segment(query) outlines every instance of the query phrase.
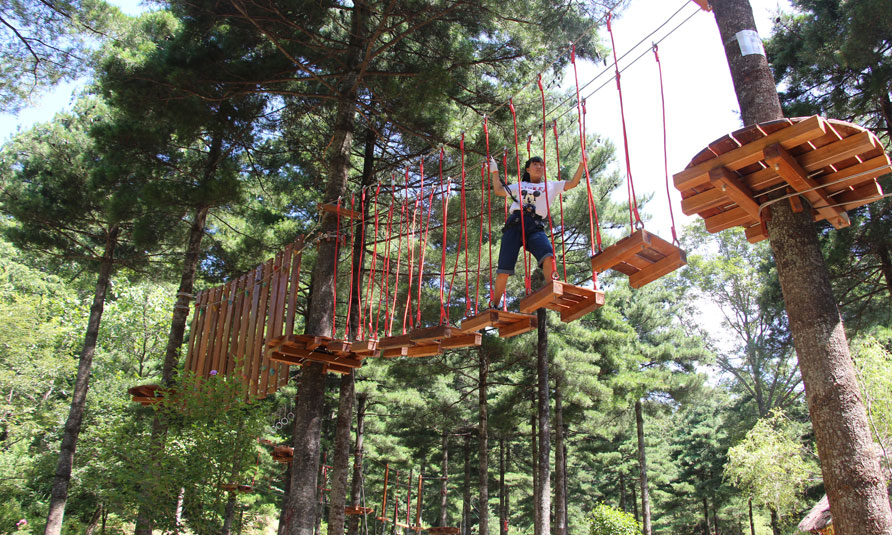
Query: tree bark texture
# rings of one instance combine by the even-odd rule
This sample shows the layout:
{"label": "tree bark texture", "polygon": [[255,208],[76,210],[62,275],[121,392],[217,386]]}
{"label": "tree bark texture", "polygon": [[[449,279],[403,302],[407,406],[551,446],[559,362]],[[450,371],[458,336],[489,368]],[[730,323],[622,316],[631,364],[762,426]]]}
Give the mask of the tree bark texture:
{"label": "tree bark texture", "polygon": [[711,535],[711,530],[710,519],[709,515],[708,502],[705,494],[702,498],[703,514],[704,514],[703,535]]}
{"label": "tree bark texture", "polygon": [[774,508],[769,506],[770,518],[770,524],[773,535],[783,535],[780,525],[778,511]]}
{"label": "tree bark texture", "polygon": [[[315,524],[315,501],[320,452],[320,436],[325,375],[322,364],[314,362],[303,367],[300,388],[300,398],[295,410],[294,428],[295,432],[291,490],[280,520],[287,523],[285,535],[312,535]],[[334,202],[345,193],[350,162],[350,154],[355,127],[355,106],[357,95],[357,83],[365,35],[367,8],[363,2],[356,2],[351,11],[351,34],[345,59],[346,73],[340,82],[337,108],[328,158],[328,178],[324,195],[325,202]],[[312,272],[312,299],[309,300],[305,333],[314,335],[332,336],[332,322],[335,312],[333,305],[335,286],[334,273],[336,245],[338,238],[335,234],[338,220],[334,214],[324,213],[320,223],[322,232],[329,237],[319,242],[317,260]]]}
{"label": "tree bark texture", "polygon": [[100,261],[100,267],[84,340],[79,359],[77,372],[68,416],[64,426],[59,455],[54,475],[45,530],[45,535],[57,535],[61,533],[77,442],[84,413],[89,385],[89,379],[107,292],[114,265],[114,252],[117,245],[120,228],[116,225],[108,229],[103,256]]}
{"label": "tree bark texture", "polygon": [[624,474],[622,470],[620,470],[619,475],[620,497],[620,507],[622,511],[626,512],[627,510],[626,498],[625,479]]}
{"label": "tree bark texture", "polygon": [[330,487],[330,505],[328,521],[328,535],[344,535],[345,511],[347,488],[347,480],[350,452],[350,433],[354,399],[354,372],[342,375],[340,380],[339,401],[334,446],[334,457],[332,465]]}
{"label": "tree bark texture", "polygon": [[748,500],[748,507],[749,523],[750,527],[751,535],[756,535],[754,523],[753,508],[752,500],[751,496]]}
{"label": "tree bark texture", "polygon": [[505,522],[506,518],[505,507],[505,493],[506,489],[505,484],[505,471],[506,467],[505,462],[505,438],[500,436],[499,441],[499,512],[499,535],[505,535]]}
{"label": "tree bark texture", "polygon": [[488,354],[481,348],[479,352],[480,356],[479,371],[479,414],[478,447],[479,466],[478,479],[478,535],[488,535],[488,521],[489,515],[488,502],[489,498],[488,485],[488,424],[487,401],[487,387],[489,368]]}
{"label": "tree bark texture", "polygon": [[[829,500],[835,533],[839,535],[868,535],[892,533],[892,513],[877,453],[873,450],[866,414],[857,383],[840,315],[831,289],[828,272],[821,253],[809,208],[795,214],[787,201],[771,204],[768,231],[788,316],[821,460],[821,469]],[[742,55],[735,36],[741,31],[756,30],[749,0],[712,0],[713,9],[727,56],[744,123],[749,124],[778,119],[782,116],[774,82],[764,56],[759,54]]]}
{"label": "tree bark texture", "polygon": [[539,533],[543,535],[550,533],[551,508],[550,439],[548,356],[547,322],[546,309],[541,308],[537,310],[538,322],[537,366],[538,382],[538,413],[539,435],[538,468],[539,490],[539,500],[536,507],[539,512],[538,522],[539,526]]}
{"label": "tree bark texture", "polygon": [[[356,427],[353,456],[353,470],[351,486],[351,498],[350,503],[354,506],[361,506],[363,502],[363,455],[364,425],[367,396],[366,394],[361,394],[357,396]],[[360,515],[351,515],[347,522],[347,535],[359,535]]]}
{"label": "tree bark texture", "polygon": [[229,492],[226,505],[224,511],[224,519],[221,531],[221,535],[230,535],[232,531],[232,526],[234,517],[236,502],[236,497],[235,492]]}
{"label": "tree bark texture", "polygon": [[532,391],[531,400],[532,405],[530,413],[531,434],[530,438],[532,459],[531,460],[531,466],[533,486],[533,493],[534,531],[534,535],[541,535],[539,531],[539,495],[541,488],[539,482],[538,459],[538,443],[537,420],[537,393]]}
{"label": "tree bark texture", "polygon": [[444,527],[448,526],[448,495],[449,457],[448,453],[449,439],[449,434],[445,430],[442,435],[441,450],[442,450],[441,467],[440,502],[439,526]]}
{"label": "tree bark texture", "polygon": [[556,375],[554,393],[555,391],[555,480],[554,531],[555,535],[566,535],[567,525],[567,516],[565,494],[565,477],[566,479],[564,452],[563,422],[562,399],[562,387],[560,378]]}
{"label": "tree bark texture", "polygon": [[651,523],[649,493],[647,477],[647,469],[643,418],[641,401],[636,399],[635,406],[635,410],[638,448],[639,474],[639,478],[642,507],[642,535],[651,535]]}
{"label": "tree bark texture", "polygon": [[471,449],[470,438],[470,434],[465,435],[464,446],[464,480],[463,491],[462,514],[462,535],[470,535],[471,515],[471,482],[470,455]]}

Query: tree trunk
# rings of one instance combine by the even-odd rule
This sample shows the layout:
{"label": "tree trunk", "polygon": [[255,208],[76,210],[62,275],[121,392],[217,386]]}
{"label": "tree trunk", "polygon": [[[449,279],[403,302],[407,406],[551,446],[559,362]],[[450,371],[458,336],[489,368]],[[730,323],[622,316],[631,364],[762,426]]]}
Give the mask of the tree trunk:
{"label": "tree trunk", "polygon": [[[292,463],[288,463],[283,478],[283,494],[281,510],[284,512],[287,506],[290,494],[292,467]],[[286,527],[286,523],[280,514],[280,519],[278,524],[277,535],[284,535]]]}
{"label": "tree trunk", "polygon": [[717,506],[715,500],[715,496],[713,496],[713,505],[712,509],[713,523],[713,528],[715,535],[719,535],[719,530],[720,530],[718,518],[717,513]]}
{"label": "tree trunk", "polygon": [[328,520],[328,535],[344,535],[345,513],[347,486],[347,476],[350,452],[350,432],[354,399],[354,372],[341,376],[340,383],[339,400],[334,447],[334,456],[331,473],[330,509]]}
{"label": "tree trunk", "polygon": [[441,472],[440,505],[439,526],[444,527],[448,526],[448,476],[449,472],[448,441],[449,434],[445,430],[442,435],[441,450],[442,448]]}
{"label": "tree trunk", "polygon": [[172,533],[179,533],[180,529],[182,525],[183,509],[185,493],[185,487],[180,487],[177,498],[174,516],[174,527]]}
{"label": "tree trunk", "polygon": [[702,499],[703,510],[704,518],[703,531],[704,535],[710,535],[711,528],[710,523],[710,519],[709,515],[708,504],[705,494]]}
{"label": "tree trunk", "polygon": [[479,352],[480,357],[479,370],[479,419],[478,442],[479,469],[478,476],[478,535],[488,535],[488,519],[489,515],[488,502],[489,497],[488,488],[488,425],[487,402],[487,386],[489,367],[488,357],[485,351],[481,348]]}
{"label": "tree trunk", "polygon": [[[194,287],[195,275],[200,255],[202,241],[205,231],[209,207],[200,205],[194,211],[183,262],[183,266],[176,302],[174,306],[162,370],[162,387],[168,389],[174,386],[174,375],[179,359],[179,352],[182,345]],[[142,486],[141,500],[135,525],[135,535],[152,535],[154,513],[150,509],[156,506],[153,497],[153,481]],[[154,455],[160,454],[164,447],[164,443],[167,433],[167,423],[156,414],[153,418],[150,444]],[[209,156],[209,163],[216,162],[206,170],[206,179],[215,171],[223,139],[216,136],[212,142],[212,149]]]}
{"label": "tree trunk", "polygon": [[892,255],[890,252],[889,247],[884,243],[880,243],[877,248],[877,254],[880,260],[881,269],[886,285],[887,291],[892,298]]}
{"label": "tree trunk", "polygon": [[59,455],[53,480],[45,531],[45,535],[59,535],[62,529],[63,519],[73,467],[74,456],[86,402],[93,357],[95,350],[106,296],[114,263],[114,254],[120,230],[116,224],[110,228],[106,236],[106,241],[103,255],[100,261],[100,267],[84,340],[78,363],[78,368],[68,416],[64,428]]}
{"label": "tree trunk", "polygon": [[[313,362],[303,367],[301,379],[299,404],[295,407],[294,431],[294,459],[292,465],[291,491],[281,517],[286,524],[284,535],[309,535],[313,533],[315,521],[316,476],[319,464],[322,399],[325,377],[322,363]],[[356,2],[351,11],[351,35],[345,59],[346,73],[341,81],[330,149],[328,176],[324,198],[326,202],[333,202],[342,197],[346,189],[351,149],[355,127],[355,106],[357,95],[357,85],[365,34],[367,7],[364,2]],[[333,300],[335,285],[334,274],[336,237],[319,241],[317,260],[312,271],[312,297],[309,301],[305,333],[332,337]],[[333,214],[323,213],[320,224],[322,232],[331,237],[336,230],[337,218]]]}
{"label": "tree trunk", "polygon": [[625,512],[627,511],[626,497],[625,480],[624,473],[621,469],[619,472],[620,498],[620,506],[621,510]]}
{"label": "tree trunk", "polygon": [[471,513],[471,486],[470,453],[471,449],[470,438],[470,434],[466,434],[464,442],[464,484],[463,493],[462,516],[462,535],[470,535]]}
{"label": "tree trunk", "polygon": [[[361,506],[363,497],[362,494],[363,476],[362,472],[363,456],[364,424],[367,394],[361,394],[357,396],[357,413],[356,436],[354,446],[354,459],[351,492],[351,505],[356,506]],[[358,535],[359,531],[360,515],[351,515],[347,522],[347,535]]]}
{"label": "tree trunk", "polygon": [[639,479],[641,495],[642,509],[642,535],[651,535],[651,528],[650,507],[649,494],[646,469],[647,471],[646,455],[644,437],[644,429],[642,407],[640,400],[636,400],[635,405],[635,409],[638,449],[639,471]]}
{"label": "tree trunk", "polygon": [[98,505],[85,529],[85,535],[92,535],[99,524],[101,518],[103,517],[104,507],[102,503],[98,504]]}
{"label": "tree trunk", "polygon": [[[504,535],[507,535],[509,526],[511,513],[510,502],[510,494],[511,486],[506,485],[504,497],[504,520],[501,528],[504,530]],[[506,449],[506,470],[510,470],[511,462],[511,447],[509,443]]]}
{"label": "tree trunk", "polygon": [[756,535],[754,523],[752,499],[751,496],[748,500],[748,506],[749,520],[751,535]]}
{"label": "tree trunk", "polygon": [[498,511],[499,515],[499,535],[505,535],[504,526],[505,522],[505,443],[504,436],[500,436],[499,441],[499,507]]}
{"label": "tree trunk", "polygon": [[555,381],[555,498],[554,512],[555,510],[554,531],[555,535],[566,535],[567,519],[565,492],[566,487],[565,484],[566,475],[565,470],[563,424],[562,397],[562,386],[559,376],[556,376]]}
{"label": "tree trunk", "polygon": [[234,491],[228,493],[228,497],[224,512],[224,517],[221,535],[230,535],[232,531],[232,525],[234,517],[236,502],[236,496]]}
{"label": "tree trunk", "polygon": [[633,515],[636,521],[640,520],[639,519],[639,512],[637,502],[637,496],[634,484],[631,484],[630,487],[631,501],[633,509]]}
{"label": "tree trunk", "polygon": [[537,310],[538,322],[537,366],[538,378],[538,413],[539,435],[538,468],[539,490],[539,500],[536,506],[539,513],[538,521],[540,535],[546,535],[550,533],[551,494],[550,467],[550,448],[549,393],[548,366],[548,349],[546,309],[541,308]]}
{"label": "tree trunk", "polygon": [[[820,457],[823,478],[827,491],[836,535],[874,535],[892,533],[892,512],[877,453],[873,450],[866,414],[857,383],[841,318],[831,289],[828,272],[821,253],[809,208],[795,214],[787,201],[771,205],[768,231],[794,342]],[[765,57],[760,54],[741,55],[735,36],[740,31],[756,29],[749,0],[713,0],[712,5],[723,42],[745,125],[782,118],[774,82]]]}
{"label": "tree trunk", "polygon": [[538,466],[538,443],[537,420],[537,393],[531,392],[531,401],[532,405],[530,414],[531,434],[531,450],[532,456],[531,465],[531,469],[533,476],[533,501],[534,523],[534,535],[542,535],[539,531],[539,507],[538,509],[540,488]]}
{"label": "tree trunk", "polygon": [[775,508],[769,506],[770,518],[770,522],[772,533],[774,535],[783,535],[780,527],[779,518],[778,514]]}

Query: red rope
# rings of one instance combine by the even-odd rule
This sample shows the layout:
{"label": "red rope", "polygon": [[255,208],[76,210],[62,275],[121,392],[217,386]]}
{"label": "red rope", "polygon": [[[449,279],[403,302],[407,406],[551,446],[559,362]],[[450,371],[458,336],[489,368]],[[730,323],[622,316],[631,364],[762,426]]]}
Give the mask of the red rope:
{"label": "red rope", "polygon": [[364,310],[362,302],[362,276],[364,264],[364,258],[363,258],[365,239],[365,205],[366,189],[362,187],[360,198],[361,221],[360,228],[360,242],[357,283],[357,308],[359,313],[357,339],[364,340],[364,333],[363,329],[364,323]]}
{"label": "red rope", "polygon": [[383,276],[383,299],[379,299],[379,303],[376,321],[376,337],[380,337],[380,324],[379,322],[381,313],[382,305],[385,310],[385,328],[386,330],[387,317],[386,312],[389,301],[390,250],[391,245],[392,233],[393,199],[393,197],[389,206],[387,224],[386,230],[387,240],[385,247],[385,252]]}
{"label": "red rope", "polygon": [[[431,186],[431,191],[428,200],[428,207],[427,222],[425,226],[424,232],[419,242],[420,252],[418,270],[418,297],[416,323],[417,328],[421,326],[421,308],[422,302],[421,298],[422,290],[422,282],[424,262],[426,250],[426,245],[429,234],[431,215],[432,215],[433,199],[435,188]],[[422,185],[421,197],[423,202],[423,183]],[[422,203],[422,221],[424,216],[423,207]],[[422,167],[423,170],[423,162]]]}
{"label": "red rope", "polygon": [[[491,208],[491,187],[485,179],[482,188],[486,191],[486,201],[488,217],[488,240],[489,264],[490,301],[493,301],[494,282],[492,264],[492,239]],[[491,159],[489,143],[489,137],[487,123],[487,118],[484,114],[483,124],[486,148],[486,156],[487,178],[489,178],[489,163]]]}
{"label": "red rope", "polygon": [[[515,156],[517,171],[518,194],[522,236],[523,252],[527,251],[525,236],[525,226],[523,214],[524,207],[522,204],[522,196],[520,183],[521,179],[519,146],[517,128],[516,113],[512,97],[509,101],[509,106],[512,116],[514,129],[515,149]],[[530,267],[529,266],[528,257],[524,254],[525,279],[524,277],[525,289],[527,294],[531,293]]]}
{"label": "red rope", "polygon": [[[560,217],[562,262],[563,270],[563,280],[567,280],[566,269],[566,260],[565,245],[564,228],[565,230],[564,220],[562,198],[562,192],[559,196]],[[557,168],[557,179],[561,181],[561,169],[560,162],[559,141],[556,123],[556,119],[553,122],[553,130],[555,141],[556,158]]]}
{"label": "red rope", "polygon": [[528,155],[528,159],[531,158],[531,142],[532,134],[528,134],[526,147]]}
{"label": "red rope", "polygon": [[[474,306],[474,315],[478,315],[481,264],[482,254],[482,238],[484,214],[485,206],[483,192],[483,188],[481,191],[481,209],[478,230],[478,250],[477,259],[476,280]],[[486,170],[488,167],[488,159],[481,167],[481,179],[483,187],[485,188],[486,180]]]}
{"label": "red rope", "polygon": [[337,278],[338,250],[340,227],[340,196],[337,200],[336,219],[335,250],[334,251],[334,269],[332,285],[333,295],[332,318],[332,325],[331,334],[333,338],[336,337],[336,307],[337,301],[336,297],[337,291]]}
{"label": "red rope", "polygon": [[590,227],[590,242],[592,254],[593,255],[602,250],[600,229],[597,212],[592,191],[585,144],[585,136],[583,128],[583,123],[579,90],[578,75],[575,60],[575,44],[571,49],[571,63],[573,64],[576,89],[577,103],[577,111],[581,152],[584,166],[586,181],[588,200]]}
{"label": "red rope", "polygon": [[[552,247],[552,251],[556,251],[554,240],[554,232],[553,223],[550,210],[550,202],[548,190],[547,169],[546,161],[547,147],[546,141],[547,137],[545,100],[544,89],[542,83],[541,73],[539,73],[537,82],[540,91],[542,107],[542,124],[543,162],[543,179],[545,187],[546,207],[546,215],[549,226],[549,237]],[[558,277],[556,261],[553,253],[551,259],[552,269],[552,278],[556,280]]]}
{"label": "red rope", "polygon": [[630,167],[630,162],[629,149],[626,124],[624,114],[623,96],[621,86],[621,76],[618,65],[614,36],[611,23],[612,17],[612,13],[608,13],[607,18],[607,28],[611,38],[611,42],[614,59],[615,76],[619,97],[625,154],[625,158],[627,170],[627,186],[629,197],[630,223],[630,232],[634,232],[636,224],[643,225],[637,209],[637,203],[632,175]]}
{"label": "red rope", "polygon": [[450,188],[450,182],[444,183],[442,168],[444,152],[441,147],[439,158],[439,174],[441,186],[442,222],[443,230],[442,234],[441,255],[440,286],[439,292],[440,304],[440,318],[439,323],[441,326],[446,318],[446,313],[444,297],[445,285],[445,269],[447,242],[447,227],[448,207]]}
{"label": "red rope", "polygon": [[661,64],[658,53],[658,46],[655,42],[653,46],[654,57],[658,68],[662,109],[663,144],[664,154],[664,164],[665,178],[667,197],[671,221],[671,231],[674,244],[679,245],[676,230],[669,184],[668,162],[667,139],[666,112],[662,71]]}
{"label": "red rope", "polygon": [[469,271],[469,260],[468,255],[469,251],[468,240],[467,217],[466,186],[466,173],[465,164],[464,141],[464,133],[462,133],[460,144],[461,158],[461,227],[464,234],[465,266],[465,281],[466,285],[465,302],[465,310],[466,316],[470,311]]}
{"label": "red rope", "polygon": [[[413,318],[409,314],[411,307],[411,302],[413,283],[413,266],[414,248],[412,244],[411,236],[415,231],[415,225],[418,212],[419,198],[416,197],[412,214],[412,222],[407,232],[408,282],[408,289],[406,299],[406,303],[403,316],[402,334],[406,334],[407,321],[411,322]],[[408,194],[408,180],[409,172],[407,167],[406,172],[406,191]],[[423,159],[421,165],[423,174]]]}
{"label": "red rope", "polygon": [[[507,146],[503,152],[503,165],[502,167],[505,171],[504,184],[508,185],[508,178],[509,180],[507,165],[507,157],[508,151]],[[507,223],[508,215],[508,197],[507,195],[503,198],[504,202],[504,215],[505,223]]]}
{"label": "red rope", "polygon": [[387,336],[391,336],[393,319],[395,315],[398,296],[398,288],[400,272],[401,258],[402,229],[408,221],[408,206],[407,201],[403,198],[400,213],[400,219],[397,248],[397,254],[396,269],[394,281],[393,302],[390,311],[389,322],[387,326]]}
{"label": "red rope", "polygon": [[[380,190],[380,182],[376,187],[374,199],[374,210],[375,216],[373,250],[370,269],[370,273],[367,293],[368,313],[368,326],[367,331],[369,338],[372,338],[374,310],[373,304],[375,276],[376,272],[377,256],[377,248],[379,228],[378,197]],[[380,301],[380,290],[379,292],[379,303]]]}

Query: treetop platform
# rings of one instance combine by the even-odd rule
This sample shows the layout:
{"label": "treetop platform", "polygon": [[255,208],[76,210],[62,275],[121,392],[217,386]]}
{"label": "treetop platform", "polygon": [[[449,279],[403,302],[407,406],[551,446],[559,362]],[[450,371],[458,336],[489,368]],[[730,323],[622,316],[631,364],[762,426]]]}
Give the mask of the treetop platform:
{"label": "treetop platform", "polygon": [[682,211],[688,215],[697,214],[704,219],[707,231],[714,233],[736,226],[744,227],[747,239],[754,243],[767,238],[765,205],[777,197],[789,194],[794,209],[801,209],[800,197],[807,199],[815,221],[826,220],[837,229],[850,225],[847,211],[880,199],[883,194],[876,178],[889,172],[890,160],[876,136],[871,131],[847,122],[813,116],[777,120],[748,126],[717,139],[695,156],[684,170],[674,175],[675,186],[682,194]]}

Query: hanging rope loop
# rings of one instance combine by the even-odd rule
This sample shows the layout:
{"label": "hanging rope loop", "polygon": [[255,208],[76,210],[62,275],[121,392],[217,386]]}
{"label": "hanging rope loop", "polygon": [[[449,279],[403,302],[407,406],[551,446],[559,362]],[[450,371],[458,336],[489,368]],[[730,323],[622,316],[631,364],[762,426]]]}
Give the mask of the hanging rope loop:
{"label": "hanging rope loop", "polygon": [[666,111],[663,80],[661,64],[658,52],[658,45],[653,43],[652,48],[658,69],[662,110],[663,141],[664,163],[665,181],[667,197],[671,222],[671,227],[672,241],[674,245],[680,246],[676,230],[669,183],[668,159],[667,140]]}

